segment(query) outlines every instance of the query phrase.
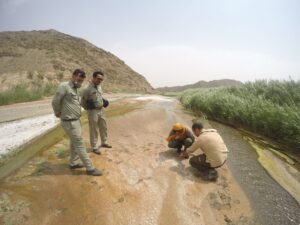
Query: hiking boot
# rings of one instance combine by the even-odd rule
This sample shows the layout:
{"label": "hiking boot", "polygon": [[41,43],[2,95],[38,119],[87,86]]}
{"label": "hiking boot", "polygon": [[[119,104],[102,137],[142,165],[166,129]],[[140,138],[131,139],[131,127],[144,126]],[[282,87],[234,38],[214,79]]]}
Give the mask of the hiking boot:
{"label": "hiking boot", "polygon": [[85,164],[80,163],[73,165],[69,165],[69,168],[72,169],[82,168],[86,166],[83,165]]}
{"label": "hiking boot", "polygon": [[102,171],[99,170],[95,168],[95,169],[89,171],[89,170],[86,171],[87,175],[95,176],[99,176],[103,175]]}
{"label": "hiking boot", "polygon": [[104,144],[102,144],[101,147],[108,148],[112,148],[112,146],[106,143]]}
{"label": "hiking boot", "polygon": [[93,149],[92,148],[92,152],[99,155],[101,154],[100,150],[97,148]]}

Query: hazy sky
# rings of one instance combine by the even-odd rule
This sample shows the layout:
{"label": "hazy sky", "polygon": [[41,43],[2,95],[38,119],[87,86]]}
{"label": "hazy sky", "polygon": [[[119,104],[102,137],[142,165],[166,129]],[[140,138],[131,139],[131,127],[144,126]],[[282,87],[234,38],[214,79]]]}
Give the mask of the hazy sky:
{"label": "hazy sky", "polygon": [[167,0],[84,0],[0,0],[0,31],[40,30],[53,29],[88,40],[95,45],[113,53],[123,60],[128,65],[147,79],[154,87],[190,84],[202,80],[208,80],[228,78],[243,81],[251,81],[257,79],[287,79],[291,77],[296,80],[300,80],[300,0]]}

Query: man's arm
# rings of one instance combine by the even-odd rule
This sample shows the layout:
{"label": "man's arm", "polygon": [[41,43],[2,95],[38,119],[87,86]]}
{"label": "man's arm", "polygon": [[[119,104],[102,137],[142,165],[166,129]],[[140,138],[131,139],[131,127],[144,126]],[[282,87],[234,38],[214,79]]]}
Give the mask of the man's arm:
{"label": "man's arm", "polygon": [[66,94],[66,89],[63,85],[59,85],[52,100],[52,107],[54,111],[54,113],[56,117],[60,117],[61,113],[61,104],[62,100]]}
{"label": "man's arm", "polygon": [[200,148],[199,140],[195,142],[194,142],[192,146],[191,147],[184,150],[180,155],[180,157],[182,157],[186,159],[190,158],[189,157],[189,153],[190,154],[197,150],[197,149],[201,149]]}
{"label": "man's arm", "polygon": [[198,140],[196,140],[191,147],[186,150],[188,154],[195,152],[196,150],[200,148],[200,141]]}
{"label": "man's arm", "polygon": [[88,109],[87,104],[88,94],[89,96],[88,90],[88,86],[87,88],[83,90],[83,92],[81,100],[81,105],[86,111]]}
{"label": "man's arm", "polygon": [[171,130],[167,138],[165,139],[169,142],[173,140],[175,140],[176,134],[173,130]]}

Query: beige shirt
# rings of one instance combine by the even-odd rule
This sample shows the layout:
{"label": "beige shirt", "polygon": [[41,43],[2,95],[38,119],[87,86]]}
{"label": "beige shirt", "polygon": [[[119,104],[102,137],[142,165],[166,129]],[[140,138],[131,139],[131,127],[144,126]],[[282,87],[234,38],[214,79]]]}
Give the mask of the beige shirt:
{"label": "beige shirt", "polygon": [[62,120],[66,120],[79,119],[81,115],[80,97],[78,89],[74,87],[74,83],[71,81],[67,82],[62,82],[58,87],[54,95],[52,102],[52,106],[55,113],[56,114],[61,114],[60,117]]}
{"label": "beige shirt", "polygon": [[83,91],[83,93],[81,103],[82,107],[87,110],[89,109],[88,105],[88,101],[92,101],[95,109],[102,109],[103,105],[103,100],[102,93],[103,95],[102,89],[100,85],[97,86],[92,83]]}
{"label": "beige shirt", "polygon": [[228,152],[229,152],[222,138],[215,129],[203,129],[199,136],[191,147],[187,149],[187,153],[192,153],[198,149],[202,150],[202,151],[207,157],[206,161],[211,164],[212,167],[216,167],[222,165],[225,161],[227,158]]}

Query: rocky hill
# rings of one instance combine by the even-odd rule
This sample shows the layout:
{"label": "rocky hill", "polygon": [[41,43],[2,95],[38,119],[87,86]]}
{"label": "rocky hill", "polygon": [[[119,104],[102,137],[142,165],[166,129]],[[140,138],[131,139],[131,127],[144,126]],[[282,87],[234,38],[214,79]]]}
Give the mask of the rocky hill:
{"label": "rocky hill", "polygon": [[75,37],[53,30],[42,31],[0,32],[0,92],[19,83],[31,85],[36,85],[38,80],[38,84],[52,83],[54,84],[70,78],[70,73],[76,68],[83,68],[87,73],[88,77],[91,77],[92,72],[98,69],[103,70],[106,76],[106,80],[103,85],[103,89],[108,92],[134,92],[147,93],[152,92],[153,88],[151,86],[143,76],[135,72],[120,59],[111,53],[99,48],[88,42],[80,38]]}
{"label": "rocky hill", "polygon": [[155,90],[161,92],[178,92],[183,91],[188,89],[197,88],[208,88],[226,86],[237,86],[242,84],[242,82],[234,80],[228,79],[220,79],[222,80],[205,81],[200,81],[196,83],[188,85],[179,86],[167,87],[156,88]]}

